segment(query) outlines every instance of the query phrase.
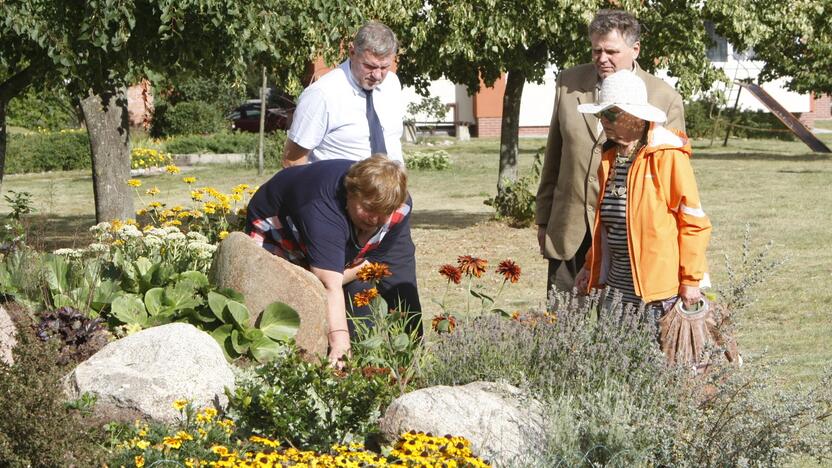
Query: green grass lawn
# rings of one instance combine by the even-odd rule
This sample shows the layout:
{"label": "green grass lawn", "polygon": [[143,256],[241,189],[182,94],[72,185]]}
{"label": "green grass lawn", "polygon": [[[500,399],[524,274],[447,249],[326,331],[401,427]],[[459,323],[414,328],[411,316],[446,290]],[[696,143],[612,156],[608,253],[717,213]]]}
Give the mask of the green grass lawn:
{"label": "green grass lawn", "polygon": [[[832,300],[832,290],[823,282],[832,279],[832,253],[828,239],[829,207],[832,203],[832,155],[812,154],[802,143],[764,140],[732,140],[727,147],[695,141],[693,163],[699,181],[704,207],[715,225],[708,255],[714,285],[726,284],[725,255],[738,262],[747,225],[751,230],[753,251],[772,241],[771,258],[786,260],[768,281],[754,292],[755,302],[738,317],[740,329],[739,343],[746,356],[753,357],[765,353],[776,361],[776,373],[785,385],[813,382],[832,358],[832,348],[828,344],[832,331],[828,305]],[[477,139],[449,145],[419,146],[419,150],[444,149],[450,153],[453,167],[445,172],[412,171],[409,183],[414,200],[413,236],[417,246],[418,274],[426,320],[441,310],[437,304],[444,295],[446,283],[436,272],[443,263],[455,263],[457,256],[468,254],[489,259],[489,270],[505,257],[514,259],[523,267],[522,281],[505,289],[499,305],[508,310],[520,310],[544,305],[546,261],[539,257],[534,228],[514,229],[492,220],[492,209],[482,203],[495,192],[499,142],[493,139]],[[10,190],[31,192],[37,214],[30,218],[33,244],[45,248],[75,246],[88,242],[87,228],[95,222],[91,175],[85,171],[60,173],[5,176],[2,189],[5,195]],[[189,198],[182,176],[196,176],[200,186],[209,185],[227,193],[237,183],[259,184],[272,174],[257,177],[255,169],[240,167],[191,167],[179,175],[160,175],[142,178],[144,188],[158,186],[163,202],[187,205]],[[542,139],[521,139],[520,173],[528,171],[537,150],[546,142]],[[462,287],[452,289],[446,302],[456,311],[467,307]],[[494,292],[500,286],[495,274],[483,280]],[[136,202],[137,209],[150,200],[145,196]],[[8,212],[8,204],[1,202],[0,212]],[[831,146],[832,136],[820,135]]]}

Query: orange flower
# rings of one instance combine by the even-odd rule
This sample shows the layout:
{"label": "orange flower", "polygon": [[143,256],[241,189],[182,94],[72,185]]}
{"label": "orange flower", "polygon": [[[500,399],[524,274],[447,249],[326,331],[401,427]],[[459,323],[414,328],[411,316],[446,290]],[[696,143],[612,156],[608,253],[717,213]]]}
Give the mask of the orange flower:
{"label": "orange flower", "polygon": [[458,257],[458,263],[459,267],[463,273],[469,276],[480,277],[485,273],[488,262],[484,259],[479,258],[468,255]]}
{"label": "orange flower", "polygon": [[521,272],[521,268],[514,261],[510,259],[506,259],[499,264],[496,272],[503,275],[504,279],[513,283],[517,283],[519,279]]}
{"label": "orange flower", "polygon": [[353,302],[356,307],[362,307],[370,304],[371,301],[378,296],[378,292],[376,288],[372,288],[356,293],[353,298]]}
{"label": "orange flower", "polygon": [[378,281],[393,274],[391,272],[387,264],[370,262],[357,271],[357,278],[365,282],[374,281]]}
{"label": "orange flower", "polygon": [[443,276],[447,278],[449,282],[451,281],[456,284],[460,284],[461,280],[461,273],[460,269],[454,266],[449,264],[445,264],[439,269],[439,273]]}
{"label": "orange flower", "polygon": [[450,333],[455,329],[456,325],[456,318],[449,314],[444,314],[436,316],[432,319],[432,329],[438,333]]}

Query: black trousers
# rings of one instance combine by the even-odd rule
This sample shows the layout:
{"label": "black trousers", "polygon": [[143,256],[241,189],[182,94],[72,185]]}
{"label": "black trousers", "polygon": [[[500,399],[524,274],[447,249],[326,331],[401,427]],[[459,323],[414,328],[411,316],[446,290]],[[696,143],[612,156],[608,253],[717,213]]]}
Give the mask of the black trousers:
{"label": "black trousers", "polygon": [[[584,265],[586,256],[592,244],[591,234],[588,230],[574,257],[568,260],[552,259],[548,259],[547,288],[547,297],[554,287],[561,291],[571,291],[573,287],[575,278]],[[566,276],[562,271],[559,276],[558,271],[562,265],[566,270]]]}
{"label": "black trousers", "polygon": [[[379,294],[387,303],[389,309],[395,309],[408,314],[407,325],[407,332],[418,331],[419,336],[422,336],[421,305],[419,297],[416,275],[415,248],[411,236],[409,218],[402,231],[394,243],[385,250],[384,254],[378,255],[369,254],[367,259],[372,262],[385,263],[389,268],[392,275],[381,280],[378,286]],[[372,284],[357,279],[343,287],[347,311],[350,317],[371,317],[372,312],[369,306],[356,307],[353,301],[353,296],[358,293],[371,288]],[[351,337],[355,334],[353,321],[348,321]]]}

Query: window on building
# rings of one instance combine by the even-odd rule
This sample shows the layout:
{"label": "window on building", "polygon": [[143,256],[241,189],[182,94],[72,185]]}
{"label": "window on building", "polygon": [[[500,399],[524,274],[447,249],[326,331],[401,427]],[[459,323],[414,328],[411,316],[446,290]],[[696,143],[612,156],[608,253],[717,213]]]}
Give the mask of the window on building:
{"label": "window on building", "polygon": [[712,43],[707,52],[707,58],[712,62],[726,62],[728,57],[728,42],[725,38],[716,33],[714,24],[710,21],[705,21],[705,29]]}

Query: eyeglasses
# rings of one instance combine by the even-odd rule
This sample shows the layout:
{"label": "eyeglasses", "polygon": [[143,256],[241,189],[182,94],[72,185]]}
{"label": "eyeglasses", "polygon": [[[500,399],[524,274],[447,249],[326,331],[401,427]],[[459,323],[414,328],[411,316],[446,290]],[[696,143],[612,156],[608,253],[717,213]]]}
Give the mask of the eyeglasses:
{"label": "eyeglasses", "polygon": [[614,123],[619,115],[623,111],[615,111],[611,109],[607,109],[602,111],[595,114],[596,117],[600,119],[603,117],[610,123]]}

